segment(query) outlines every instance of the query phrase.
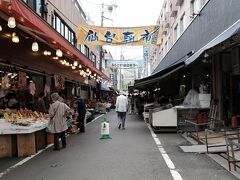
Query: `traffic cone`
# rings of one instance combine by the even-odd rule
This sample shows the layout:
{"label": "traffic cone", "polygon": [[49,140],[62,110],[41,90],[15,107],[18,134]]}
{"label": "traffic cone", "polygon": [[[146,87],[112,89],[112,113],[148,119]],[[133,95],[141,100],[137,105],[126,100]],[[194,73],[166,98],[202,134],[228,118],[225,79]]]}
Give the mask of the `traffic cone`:
{"label": "traffic cone", "polygon": [[101,138],[99,139],[113,139],[110,137],[109,130],[109,122],[106,117],[107,116],[105,116],[102,121],[101,126]]}

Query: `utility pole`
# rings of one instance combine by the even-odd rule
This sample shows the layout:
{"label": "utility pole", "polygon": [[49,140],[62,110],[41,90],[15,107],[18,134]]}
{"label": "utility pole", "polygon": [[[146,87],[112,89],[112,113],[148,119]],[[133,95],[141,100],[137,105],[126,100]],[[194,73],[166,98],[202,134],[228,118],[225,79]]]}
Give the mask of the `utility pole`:
{"label": "utility pole", "polygon": [[[100,48],[100,65],[99,70],[102,71],[102,62],[104,57],[103,54],[103,49],[101,45]],[[101,27],[103,27],[104,15],[104,3],[102,3],[101,6]]]}

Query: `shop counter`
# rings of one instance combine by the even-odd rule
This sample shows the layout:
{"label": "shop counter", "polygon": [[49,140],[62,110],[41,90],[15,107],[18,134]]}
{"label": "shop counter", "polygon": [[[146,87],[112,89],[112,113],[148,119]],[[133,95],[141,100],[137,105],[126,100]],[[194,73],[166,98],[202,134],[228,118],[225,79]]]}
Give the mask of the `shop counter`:
{"label": "shop counter", "polygon": [[175,109],[171,108],[170,109],[166,109],[157,111],[153,111],[152,116],[152,125],[155,127],[177,127],[177,111]]}
{"label": "shop counter", "polygon": [[203,107],[185,106],[178,106],[170,107],[164,106],[166,107],[161,107],[153,109],[152,116],[152,126],[155,127],[172,127],[176,128],[178,126],[178,122],[182,117],[184,120],[189,119],[195,119],[196,115],[199,111],[205,111],[209,110],[209,107]]}
{"label": "shop counter", "polygon": [[47,138],[46,129],[48,122],[49,121],[39,121],[27,126],[22,126],[16,125],[9,123],[0,123],[0,158],[3,157],[9,157],[16,156],[20,157],[25,156],[30,156],[35,154],[39,149],[44,149],[47,145]]}

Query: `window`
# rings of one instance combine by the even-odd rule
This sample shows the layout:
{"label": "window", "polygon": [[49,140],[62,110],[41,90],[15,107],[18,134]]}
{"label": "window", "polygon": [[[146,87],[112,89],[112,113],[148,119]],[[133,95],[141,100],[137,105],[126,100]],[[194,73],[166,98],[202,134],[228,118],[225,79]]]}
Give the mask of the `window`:
{"label": "window", "polygon": [[35,8],[37,9],[35,9],[37,13],[41,16],[42,16],[42,12],[43,2],[42,0],[36,0]]}
{"label": "window", "polygon": [[200,11],[201,7],[201,0],[192,0],[191,3],[192,14],[193,13],[198,13]]}
{"label": "window", "polygon": [[42,8],[44,4],[44,1],[42,0],[21,0],[24,2],[33,10],[40,16],[43,17],[43,8]]}
{"label": "window", "polygon": [[59,17],[56,16],[55,20],[56,18],[56,28],[57,32],[61,33],[61,22],[59,18]]}
{"label": "window", "polygon": [[85,53],[85,45],[81,44],[80,49],[80,50],[84,55]]}
{"label": "window", "polygon": [[65,28],[65,37],[69,42],[69,30],[67,26],[63,27]]}
{"label": "window", "polygon": [[174,40],[175,42],[178,38],[178,24],[177,24],[174,29]]}
{"label": "window", "polygon": [[85,53],[84,53],[89,59],[89,50],[88,46],[84,45],[85,47]]}
{"label": "window", "polygon": [[65,31],[64,33],[64,24],[65,23],[61,22],[61,34],[64,38]]}
{"label": "window", "polygon": [[75,34],[73,30],[61,19],[57,13],[54,13],[53,17],[52,15],[52,24],[54,29],[59,33],[68,41],[73,45],[75,45]]}
{"label": "window", "polygon": [[181,18],[180,21],[180,33],[181,33],[185,30],[186,26],[186,18],[185,13],[184,13]]}

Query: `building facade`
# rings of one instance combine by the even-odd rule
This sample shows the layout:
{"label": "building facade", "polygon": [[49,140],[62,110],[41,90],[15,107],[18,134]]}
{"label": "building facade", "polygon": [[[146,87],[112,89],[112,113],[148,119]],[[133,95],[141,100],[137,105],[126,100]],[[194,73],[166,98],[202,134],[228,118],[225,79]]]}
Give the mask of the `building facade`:
{"label": "building facade", "polygon": [[100,69],[99,65],[100,58],[99,47],[95,46],[79,45],[76,42],[76,37],[78,25],[82,23],[86,23],[87,22],[87,18],[85,13],[80,4],[79,1],[75,0],[71,1],[65,0],[60,1],[56,0],[22,0],[40,16],[60,34],[83,54],[92,61],[94,66],[98,69]]}
{"label": "building facade", "polygon": [[165,0],[159,17],[157,23],[157,24],[161,25],[163,30],[162,35],[162,44],[159,46],[154,46],[150,48],[149,52],[149,56],[150,70],[152,74],[160,62],[172,48],[179,38],[194,19],[194,18],[198,16],[201,10],[208,0]]}
{"label": "building facade", "polygon": [[[10,67],[14,69],[14,73],[25,74],[24,78],[29,77],[26,73],[30,74],[31,81],[36,81],[38,91],[37,96],[44,88],[44,84],[51,84],[51,91],[63,91],[65,96],[73,97],[75,95],[83,95],[86,100],[91,99],[99,88],[98,82],[111,82],[109,78],[99,70],[99,56],[100,58],[99,48],[94,46],[92,47],[84,45],[77,45],[76,37],[78,25],[86,22],[86,16],[77,0],[68,1],[66,0],[61,1],[51,0],[14,0],[10,1],[1,1],[0,6],[0,17],[1,35],[0,33],[1,43],[5,45],[0,51],[1,62],[3,66],[3,70],[6,74]],[[56,86],[57,82],[61,82],[61,86],[58,90]],[[23,87],[26,88],[29,82],[26,82]],[[55,84],[51,83],[51,78]]]}
{"label": "building facade", "polygon": [[164,56],[159,59],[159,63],[153,71],[153,75],[135,82],[135,87],[148,90],[155,89],[160,89],[159,94],[173,97],[176,101],[179,97],[184,98],[189,90],[196,89],[200,92],[200,88],[203,84],[206,88],[206,92],[211,94],[211,99],[217,101],[217,118],[224,120],[226,125],[231,125],[231,118],[240,114],[240,99],[239,87],[240,77],[240,60],[239,56],[240,32],[240,14],[239,10],[240,6],[240,1],[236,0],[232,0],[231,2],[223,0],[207,0],[204,4],[200,3],[197,7],[201,7],[199,12],[192,14],[195,16],[190,23]]}

